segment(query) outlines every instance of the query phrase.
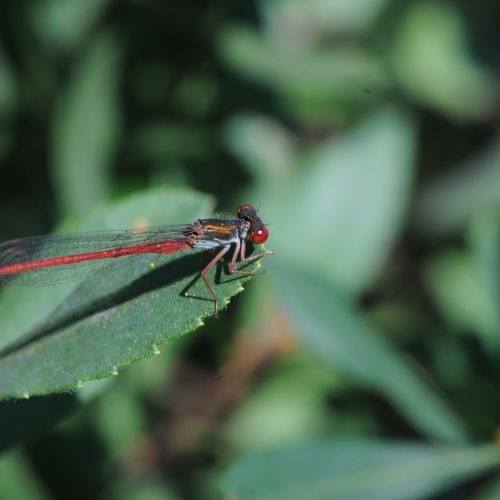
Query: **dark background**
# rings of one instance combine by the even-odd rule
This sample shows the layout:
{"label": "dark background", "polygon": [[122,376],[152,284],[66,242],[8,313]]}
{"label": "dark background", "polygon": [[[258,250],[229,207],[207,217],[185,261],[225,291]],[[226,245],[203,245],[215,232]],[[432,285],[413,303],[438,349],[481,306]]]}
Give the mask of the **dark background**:
{"label": "dark background", "polygon": [[[111,381],[82,396],[51,397],[29,408],[40,424],[27,423],[12,431],[11,446],[0,459],[0,498],[220,498],[224,471],[242,455],[313,439],[404,440],[430,444],[440,442],[440,432],[421,423],[433,417],[430,406],[417,415],[396,396],[398,384],[369,383],[352,360],[376,367],[378,353],[363,348],[342,364],[335,356],[326,361],[305,324],[348,303],[354,317],[393,347],[393,356],[407,365],[463,424],[468,441],[477,445],[495,442],[500,421],[499,387],[500,309],[500,146],[498,141],[500,104],[500,7],[496,1],[465,2],[282,0],[241,1],[147,0],[1,1],[0,6],[0,240],[49,232],[63,221],[79,220],[99,205],[164,185],[198,190],[216,196],[218,209],[232,214],[240,202],[256,204],[270,227],[269,249],[277,251],[268,276],[252,281],[248,291],[233,300],[228,310],[197,332],[162,348],[162,355],[136,364]],[[451,488],[435,498],[496,498],[485,493],[492,475],[479,475],[472,483],[457,473]],[[320,275],[338,294],[321,303],[314,313],[307,307],[305,282]],[[331,326],[332,344],[363,328],[340,322]],[[12,426],[11,408],[10,403],[3,408],[2,425]],[[401,393],[410,390],[401,379]]]}

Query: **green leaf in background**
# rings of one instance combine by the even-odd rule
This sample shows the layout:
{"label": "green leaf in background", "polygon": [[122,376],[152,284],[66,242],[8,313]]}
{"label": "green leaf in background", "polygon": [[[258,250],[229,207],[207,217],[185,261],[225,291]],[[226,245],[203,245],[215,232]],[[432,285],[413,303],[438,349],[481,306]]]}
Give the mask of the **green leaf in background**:
{"label": "green leaf in background", "polygon": [[224,490],[234,498],[240,500],[330,500],[334,498],[345,500],[411,500],[428,498],[448,488],[484,473],[500,464],[500,450],[495,446],[445,449],[410,443],[398,443],[340,441],[305,445],[299,447],[255,453],[242,458],[228,470],[224,479]]}
{"label": "green leaf in background", "polygon": [[41,42],[53,52],[59,52],[63,49],[67,51],[74,49],[97,22],[110,2],[110,0],[87,0],[83,2],[79,0],[47,0],[31,4],[31,23]]}
{"label": "green leaf in background", "polygon": [[500,264],[500,221],[497,213],[481,213],[471,220],[467,235],[471,249],[467,251],[450,250],[431,259],[426,268],[425,278],[435,301],[445,318],[453,325],[463,332],[476,334],[487,350],[497,357],[500,346],[500,290],[498,283]]}
{"label": "green leaf in background", "polygon": [[493,482],[486,486],[480,493],[480,494],[474,497],[474,500],[498,500],[500,497],[500,477],[497,475],[493,481]]}
{"label": "green leaf in background", "polygon": [[308,267],[329,278],[343,290],[350,293],[360,293],[373,283],[390,253],[403,223],[413,181],[414,127],[408,116],[391,110],[384,110],[369,118],[349,134],[327,141],[305,157],[302,169],[286,182],[272,183],[261,188],[262,199],[266,201],[262,208],[268,220],[273,223],[270,240],[280,256],[300,265]]}
{"label": "green leaf in background", "polygon": [[[17,107],[18,101],[18,92],[16,86],[17,82],[10,64],[7,59],[2,46],[0,46],[0,160],[7,151],[11,143],[12,130],[6,124],[9,118]],[[0,162],[0,169],[2,165]]]}
{"label": "green leaf in background", "polygon": [[67,215],[80,215],[86,212],[100,202],[106,200],[110,191],[110,170],[120,128],[118,89],[120,70],[121,50],[116,40],[108,34],[104,34],[96,39],[82,58],[59,99],[57,110],[53,118],[52,143],[52,177],[63,213]]}
{"label": "green leaf in background", "polygon": [[421,192],[417,200],[416,223],[420,232],[427,236],[445,236],[461,228],[472,216],[489,211],[500,214],[500,139],[496,138],[493,142],[480,153],[449,173],[439,176],[429,182]]}
{"label": "green leaf in background", "polygon": [[259,0],[265,21],[265,28],[269,37],[273,37],[285,44],[307,45],[316,43],[323,37],[362,34],[380,13],[388,2],[384,0],[296,0],[289,1],[272,0]]}
{"label": "green leaf in background", "polygon": [[[95,421],[102,440],[106,444],[109,454],[114,456],[118,459],[126,454],[127,449],[132,449],[135,442],[139,441],[147,432],[147,416],[143,406],[139,398],[125,384],[117,385],[113,386],[113,390],[107,391],[105,397],[99,398],[95,405],[96,409],[96,416]],[[116,415],[121,415],[121,419],[117,419]]]}
{"label": "green leaf in background", "polygon": [[[80,407],[78,399],[75,394],[57,394],[44,397],[38,397],[27,400],[5,401],[0,401],[0,452],[45,432],[51,428],[55,423],[62,420]],[[6,498],[0,494],[0,498]]]}
{"label": "green leaf in background", "polygon": [[250,29],[241,27],[234,27],[225,29],[220,38],[218,45],[220,55],[223,61],[236,72],[275,91],[282,93],[292,107],[298,110],[302,108],[309,114],[308,107],[324,118],[329,117],[324,112],[327,105],[331,120],[339,113],[337,107],[349,102],[356,103],[356,106],[366,105],[368,99],[372,99],[366,93],[367,88],[373,94],[380,94],[387,85],[385,72],[379,62],[373,57],[357,47],[349,46],[326,50],[304,51],[291,50],[290,46],[270,41]]}
{"label": "green leaf in background", "polygon": [[393,62],[398,80],[408,93],[425,104],[453,118],[463,120],[478,119],[489,114],[498,96],[493,76],[479,66],[472,58],[466,45],[467,37],[466,27],[453,3],[441,3],[425,1],[412,4],[400,23],[399,33],[394,47]]}
{"label": "green leaf in background", "polygon": [[[7,151],[8,151],[12,141],[10,135],[9,130],[5,127],[0,126],[0,160]],[[0,170],[2,167],[2,162],[0,161]]]}
{"label": "green leaf in background", "polygon": [[194,72],[191,74],[185,75],[177,87],[173,96],[173,104],[178,111],[195,119],[201,119],[209,113],[214,107],[215,102],[219,92],[219,86],[217,81],[210,75],[203,72]]}
{"label": "green leaf in background", "polygon": [[415,426],[429,436],[442,441],[454,443],[463,442],[465,437],[461,423],[456,416],[436,394],[385,341],[382,336],[363,319],[360,314],[339,292],[330,282],[280,260],[272,265],[272,277],[276,284],[276,288],[298,332],[301,342],[334,368],[356,379],[384,395]]}
{"label": "green leaf in background", "polygon": [[[311,433],[328,435],[332,428],[338,431],[338,423],[332,415],[324,411],[326,398],[331,397],[335,387],[341,388],[340,376],[336,381],[330,370],[326,370],[322,364],[318,364],[314,353],[301,350],[293,355],[288,356],[279,363],[275,364],[263,383],[254,388],[248,396],[231,415],[224,434],[234,447],[248,451],[300,442],[311,438]],[[265,422],[265,425],[256,425],[257,422]]]}
{"label": "green leaf in background", "polygon": [[[240,160],[250,173],[254,175],[258,183],[265,189],[267,183],[271,183],[275,186],[286,180],[286,175],[296,169],[296,160],[298,156],[298,146],[292,134],[277,122],[263,116],[253,115],[237,115],[225,125],[225,141],[229,150]],[[262,192],[257,185],[256,193]]]}
{"label": "green leaf in background", "polygon": [[134,131],[129,140],[129,148],[131,156],[147,162],[168,164],[175,161],[180,161],[205,158],[211,154],[215,140],[210,130],[206,127],[186,126],[180,124],[165,122],[144,125]]}
{"label": "green leaf in background", "polygon": [[182,498],[176,494],[175,489],[168,484],[162,477],[144,478],[134,474],[130,474],[125,477],[119,476],[114,479],[114,483],[108,492],[106,492],[108,499],[113,500],[182,500]]}
{"label": "green leaf in background", "polygon": [[24,455],[19,450],[0,456],[0,498],[5,500],[18,499],[41,500],[48,500],[52,498],[33,469],[29,465]]}
{"label": "green leaf in background", "polygon": [[[159,344],[172,340],[201,326],[204,318],[213,315],[213,304],[203,283],[195,279],[207,260],[206,254],[194,251],[166,256],[143,255],[128,264],[126,271],[120,269],[99,274],[71,289],[67,287],[52,292],[58,286],[38,289],[21,288],[5,291],[0,302],[1,342],[4,347],[14,340],[26,340],[20,335],[27,332],[30,336],[27,342],[0,357],[0,399],[48,393],[76,388],[84,381],[117,374],[118,368],[157,353]],[[163,223],[185,223],[209,214],[210,198],[192,192],[163,189],[141,196],[137,195],[113,206],[95,211],[76,230],[112,225],[116,228]],[[215,289],[222,308],[229,302],[229,298],[242,290],[242,280],[229,277],[221,272],[220,285],[217,279]],[[212,282],[217,271],[213,269],[209,278]],[[256,269],[258,264],[248,266],[249,270]]]}
{"label": "green leaf in background", "polygon": [[17,104],[17,83],[13,71],[2,46],[0,46],[0,121],[10,114]]}

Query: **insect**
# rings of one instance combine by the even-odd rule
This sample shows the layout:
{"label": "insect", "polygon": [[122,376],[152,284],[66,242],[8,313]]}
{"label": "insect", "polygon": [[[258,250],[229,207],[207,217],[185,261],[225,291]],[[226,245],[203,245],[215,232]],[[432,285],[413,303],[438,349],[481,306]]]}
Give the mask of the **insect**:
{"label": "insect", "polygon": [[265,251],[246,257],[248,237],[254,244],[262,244],[268,239],[269,233],[254,207],[248,203],[237,207],[236,217],[232,219],[213,218],[209,219],[200,219],[188,224],[176,226],[159,226],[135,230],[91,232],[65,235],[39,236],[11,240],[0,244],[0,283],[19,285],[49,285],[83,278],[107,267],[111,261],[126,260],[127,256],[147,253],[158,254],[168,254],[193,249],[220,249],[201,272],[201,276],[214,301],[214,311],[217,316],[219,304],[218,298],[206,277],[207,273],[234,247],[229,264],[229,273],[246,276],[262,274],[262,272],[236,270],[237,261],[246,265],[274,252]]}

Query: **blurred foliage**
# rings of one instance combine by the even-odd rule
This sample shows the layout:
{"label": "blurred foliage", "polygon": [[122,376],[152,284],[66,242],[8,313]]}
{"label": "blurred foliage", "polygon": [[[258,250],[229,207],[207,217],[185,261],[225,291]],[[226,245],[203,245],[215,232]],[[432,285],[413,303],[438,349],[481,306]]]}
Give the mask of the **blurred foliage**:
{"label": "blurred foliage", "polygon": [[[500,351],[500,112],[499,5],[491,0],[476,2],[357,0],[256,0],[249,2],[186,0],[36,0],[29,2],[0,2],[0,240],[51,232],[191,221],[214,210],[230,213],[242,202],[256,204],[269,227],[268,248],[278,254],[262,263],[268,274],[252,280],[226,311],[196,331],[163,347],[160,354],[122,370],[119,376],[88,382],[72,393],[0,402],[0,498],[211,499],[225,497],[252,499],[499,499]],[[170,287],[126,297],[106,319],[99,314],[103,293],[118,283],[107,272],[76,287],[0,290],[0,385],[7,396],[73,387],[80,380],[111,374],[118,365],[155,353],[153,344],[185,331],[185,319],[207,315],[212,304],[182,297]],[[12,343],[44,326],[44,317],[56,324],[70,311],[82,320],[56,335],[53,330],[21,346]],[[216,288],[225,298],[238,290],[238,282]],[[93,317],[78,316],[86,304],[94,304]]]}

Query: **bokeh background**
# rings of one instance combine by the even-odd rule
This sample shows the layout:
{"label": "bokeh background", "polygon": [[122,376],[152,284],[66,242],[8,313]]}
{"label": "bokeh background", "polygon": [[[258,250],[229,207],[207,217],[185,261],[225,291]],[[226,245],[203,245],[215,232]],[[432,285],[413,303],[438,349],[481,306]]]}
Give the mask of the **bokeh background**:
{"label": "bokeh background", "polygon": [[133,364],[113,379],[87,384],[77,393],[1,403],[2,453],[0,460],[0,499],[213,499],[231,495],[237,498],[389,498],[500,499],[496,443],[500,434],[500,144],[499,140],[500,94],[500,5],[493,1],[290,0],[216,1],[190,0],[43,0],[0,3],[0,240],[49,232],[62,222],[77,221],[101,205],[165,187],[211,194],[217,210],[231,213],[242,202],[258,205],[271,234],[266,246],[277,254],[263,263],[268,275],[252,280],[219,318],[161,349],[161,355]]}

